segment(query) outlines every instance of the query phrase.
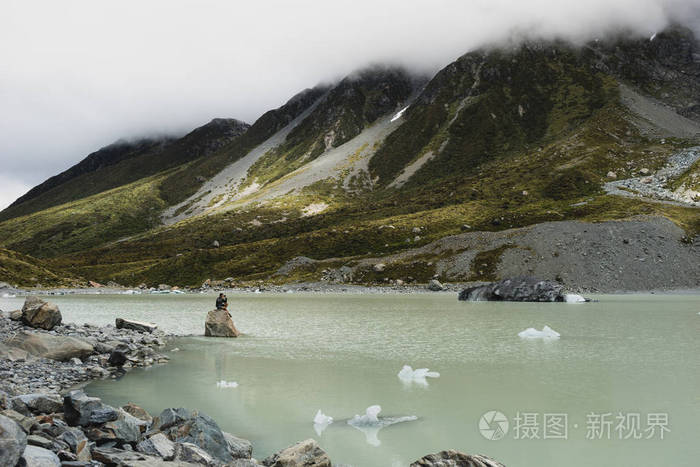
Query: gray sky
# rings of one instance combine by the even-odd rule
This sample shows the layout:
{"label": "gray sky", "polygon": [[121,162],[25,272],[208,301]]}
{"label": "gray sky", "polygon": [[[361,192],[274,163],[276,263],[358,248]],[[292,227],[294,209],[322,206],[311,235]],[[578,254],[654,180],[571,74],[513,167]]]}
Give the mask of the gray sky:
{"label": "gray sky", "polygon": [[513,29],[548,37],[557,35],[580,41],[627,27],[646,35],[663,28],[671,18],[697,24],[700,7],[697,0],[253,0],[246,1],[110,0],[1,0],[0,5],[0,210],[36,184],[76,163],[87,154],[120,138],[167,132],[184,132],[217,117],[235,117],[251,123],[264,111],[278,106],[298,91],[375,62],[397,62],[424,71],[435,71],[475,46],[508,36]]}

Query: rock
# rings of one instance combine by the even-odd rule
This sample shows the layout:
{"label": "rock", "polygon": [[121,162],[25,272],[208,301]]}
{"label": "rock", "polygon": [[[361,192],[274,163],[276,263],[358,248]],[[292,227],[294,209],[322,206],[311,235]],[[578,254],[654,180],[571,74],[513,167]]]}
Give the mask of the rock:
{"label": "rock", "polygon": [[116,420],[119,416],[117,410],[112,407],[102,403],[99,398],[91,397],[87,396],[83,390],[73,390],[64,397],[64,410],[66,422],[72,426],[85,426],[96,425]]}
{"label": "rock", "polygon": [[21,321],[22,317],[22,310],[13,310],[15,311],[11,311],[9,316],[10,320],[15,321]]}
{"label": "rock", "polygon": [[315,440],[311,439],[307,439],[278,452],[263,460],[262,464],[269,467],[331,467],[331,462],[326,452],[321,449]]}
{"label": "rock", "polygon": [[396,279],[395,283],[397,286],[401,286],[405,285],[405,282],[404,281],[400,279]]}
{"label": "rock", "polygon": [[112,447],[106,447],[103,446],[92,449],[92,458],[97,461],[107,465],[116,466],[124,466],[135,467],[140,465],[146,467],[162,466],[162,459],[142,453],[133,451],[122,450]]}
{"label": "rock", "polygon": [[27,445],[22,456],[27,467],[61,467],[61,462],[57,455],[47,449],[31,445]]}
{"label": "rock", "polygon": [[14,410],[9,409],[5,410],[0,414],[13,421],[26,433],[30,433],[37,424],[36,420],[32,417],[26,416]]}
{"label": "rock", "polygon": [[34,358],[27,351],[16,347],[8,346],[0,342],[0,359],[5,359],[11,361],[17,361],[22,360],[26,361]]}
{"label": "rock", "polygon": [[41,447],[45,449],[50,449],[53,443],[54,442],[42,436],[36,435],[28,435],[27,438],[27,444],[29,445]]}
{"label": "rock", "polygon": [[49,414],[63,411],[63,398],[58,394],[55,393],[51,394],[29,394],[17,396],[10,400],[11,408],[18,412],[28,416],[32,414]]}
{"label": "rock", "polygon": [[229,433],[223,431],[224,438],[228,446],[230,452],[233,458],[240,459],[250,459],[252,455],[252,449],[253,451],[252,443],[249,441],[235,436]]}
{"label": "rock", "polygon": [[27,445],[27,436],[20,426],[13,420],[3,415],[0,415],[0,465],[5,466],[15,466],[18,462]]}
{"label": "rock", "polygon": [[88,281],[89,286],[95,288],[100,288],[104,287],[103,285],[97,282],[93,281]]}
{"label": "rock", "polygon": [[89,446],[87,438],[83,432],[83,431],[77,428],[69,428],[58,437],[59,440],[65,443],[69,446],[71,452],[76,455],[76,460],[87,460],[91,459]]}
{"label": "rock", "polygon": [[386,264],[382,263],[378,263],[373,266],[373,270],[376,272],[383,272],[385,269],[386,268]]}
{"label": "rock", "polygon": [[428,290],[435,291],[443,291],[445,288],[438,280],[434,279],[432,279],[427,286]]}
{"label": "rock", "polygon": [[58,307],[54,304],[46,302],[35,296],[30,296],[26,298],[22,311],[22,321],[26,324],[32,327],[48,330],[52,329],[62,321],[62,317]]}
{"label": "rock", "polygon": [[134,404],[130,403],[122,407],[123,410],[136,418],[149,423],[153,422],[153,417],[144,409]]}
{"label": "rock", "polygon": [[160,291],[167,291],[171,289],[171,286],[167,284],[159,284],[157,288]]}
{"label": "rock", "polygon": [[141,437],[141,426],[145,428],[146,422],[142,421],[119,409],[117,412],[117,416],[116,420],[109,421],[100,427],[89,431],[88,438],[94,441],[115,441],[120,445],[137,443]]}
{"label": "rock", "polygon": [[117,329],[128,329],[140,332],[151,333],[157,329],[157,325],[153,323],[143,322],[134,320],[130,320],[121,318],[116,318],[115,325]]}
{"label": "rock", "polygon": [[[249,443],[245,441],[223,433],[215,421],[202,413],[181,408],[179,409],[165,409],[158,418],[160,421],[158,429],[172,441],[178,443],[192,443],[222,462],[229,462],[233,459],[241,456],[250,457]],[[176,453],[175,460],[186,460],[179,459]]]}
{"label": "rock", "polygon": [[156,456],[166,460],[172,460],[175,455],[175,444],[162,433],[156,433],[156,434],[142,441],[137,445],[136,450],[145,454]]}
{"label": "rock", "polygon": [[639,173],[643,175],[648,175],[650,172],[651,171],[647,168],[643,168],[639,170]]}
{"label": "rock", "polygon": [[611,171],[610,170],[607,174],[607,177],[611,179],[615,179],[617,178],[617,174],[615,172]]}
{"label": "rock", "polygon": [[201,287],[203,289],[205,289],[210,288],[211,284],[211,279],[206,279],[203,283]]}
{"label": "rock", "polygon": [[193,443],[178,443],[175,448],[174,460],[177,461],[210,466],[216,465],[217,463],[211,455]]}
{"label": "rock", "polygon": [[528,302],[564,302],[564,294],[562,285],[556,282],[548,280],[540,280],[530,277],[516,277],[518,278],[506,279],[485,285],[464,289],[459,295],[459,300],[466,301],[505,301]]}
{"label": "rock", "polygon": [[109,357],[108,362],[108,366],[121,367],[127,362],[128,358],[127,352],[128,348],[126,350],[120,346],[120,348],[117,348],[111,351]]}
{"label": "rock", "polygon": [[240,334],[236,328],[228,312],[224,310],[216,309],[208,312],[205,324],[205,336],[214,337],[238,337]]}
{"label": "rock", "polygon": [[430,454],[412,463],[410,467],[505,467],[504,465],[494,460],[482,455],[469,455],[453,450],[448,450],[434,454]]}
{"label": "rock", "polygon": [[421,228],[419,227],[415,227],[412,229],[412,233],[417,234],[421,232]]}
{"label": "rock", "polygon": [[472,227],[471,226],[467,224],[463,224],[461,227],[461,230],[464,231],[471,230]]}
{"label": "rock", "polygon": [[34,333],[26,331],[22,331],[6,342],[6,344],[12,346],[20,348],[37,357],[45,358],[62,361],[67,361],[74,357],[83,358],[92,354],[94,350],[93,346],[87,342],[76,338],[65,336],[58,336],[42,333]]}
{"label": "rock", "polygon": [[219,248],[220,246],[220,245],[219,241],[215,240],[212,242],[212,246],[215,248]]}

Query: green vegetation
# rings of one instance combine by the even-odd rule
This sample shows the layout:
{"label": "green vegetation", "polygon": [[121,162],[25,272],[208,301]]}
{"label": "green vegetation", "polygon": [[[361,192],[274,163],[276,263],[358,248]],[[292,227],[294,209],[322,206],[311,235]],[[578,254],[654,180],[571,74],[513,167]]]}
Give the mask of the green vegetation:
{"label": "green vegetation", "polygon": [[78,285],[81,282],[75,279],[71,279],[59,272],[49,269],[41,260],[9,250],[0,248],[0,281],[15,285],[22,287],[42,286],[53,287]]}

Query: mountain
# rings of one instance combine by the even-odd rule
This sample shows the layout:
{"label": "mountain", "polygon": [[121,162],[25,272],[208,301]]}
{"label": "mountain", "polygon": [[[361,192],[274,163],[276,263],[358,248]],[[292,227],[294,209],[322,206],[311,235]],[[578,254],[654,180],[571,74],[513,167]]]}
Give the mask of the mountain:
{"label": "mountain", "polygon": [[252,281],[332,280],[365,283],[439,279],[450,281],[488,280],[514,274],[537,274],[573,286],[602,290],[700,286],[700,162],[700,44],[690,31],[675,26],[648,38],[630,38],[629,34],[576,46],[562,41],[534,41],[485,47],[465,54],[431,77],[418,76],[400,67],[372,66],[332,84],[306,89],[279,108],[265,113],[252,125],[226,134],[217,126],[177,139],[143,144],[143,148],[108,152],[44,187],[39,186],[0,214],[0,246],[40,258],[48,265],[72,275],[105,282],[198,285],[207,278]]}

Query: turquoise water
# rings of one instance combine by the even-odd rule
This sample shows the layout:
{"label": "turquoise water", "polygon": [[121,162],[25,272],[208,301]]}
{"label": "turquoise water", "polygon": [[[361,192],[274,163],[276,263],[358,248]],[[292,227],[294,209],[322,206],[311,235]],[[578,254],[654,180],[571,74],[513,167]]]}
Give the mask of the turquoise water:
{"label": "turquoise water", "polygon": [[[252,440],[258,459],[304,438],[316,438],[335,463],[368,466],[406,465],[427,453],[451,448],[490,456],[508,465],[569,466],[610,465],[695,465],[700,455],[700,429],[700,295],[634,295],[600,296],[597,304],[460,303],[454,294],[372,295],[322,294],[228,294],[235,322],[244,335],[238,339],[179,338],[169,346],[181,349],[170,353],[172,363],[145,370],[134,370],[119,380],[90,383],[87,391],[116,406],[133,400],[154,414],[167,407],[195,407],[215,418],[224,430]],[[67,321],[107,324],[117,316],[154,321],[166,330],[190,334],[203,334],[203,320],[215,297],[199,295],[159,296],[96,295],[51,297],[60,307]],[[345,421],[374,404],[381,404],[383,416],[415,415],[419,419],[374,430],[359,431]],[[478,427],[481,415],[493,410],[503,413],[510,427],[500,440],[486,439]],[[396,375],[404,364],[440,371],[440,377],[426,380],[428,385],[403,383]],[[521,340],[516,334],[529,327],[541,328],[546,324],[562,334],[560,340]],[[544,440],[544,414],[551,421],[565,414],[568,430],[565,437],[551,425]],[[336,420],[319,435],[312,422],[318,408]],[[622,439],[633,426],[637,415],[642,439]],[[11,309],[22,300],[0,299],[0,309]],[[532,429],[515,428],[517,413]],[[221,380],[240,384],[235,388],[216,387]],[[655,416],[657,424],[654,433],[644,431]],[[540,439],[522,439],[525,434],[538,435]],[[660,426],[670,430],[660,439]],[[621,413],[626,420],[622,425],[616,418]]]}

